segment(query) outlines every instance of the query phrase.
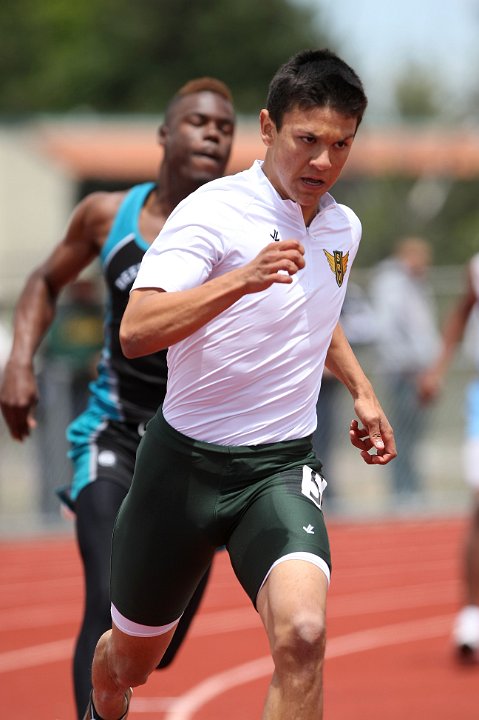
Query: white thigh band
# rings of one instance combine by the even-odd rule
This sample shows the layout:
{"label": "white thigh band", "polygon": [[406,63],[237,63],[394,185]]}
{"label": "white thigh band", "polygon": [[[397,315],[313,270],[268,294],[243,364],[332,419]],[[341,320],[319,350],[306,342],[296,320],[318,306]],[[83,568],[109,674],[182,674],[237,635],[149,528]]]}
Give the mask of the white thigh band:
{"label": "white thigh band", "polygon": [[287,560],[302,560],[316,565],[325,575],[328,581],[328,586],[330,583],[330,579],[331,579],[329,566],[322,558],[312,553],[306,552],[294,552],[285,555],[276,560],[269,569],[259,589],[260,590],[264,585],[274,567]]}
{"label": "white thigh band", "polygon": [[137,623],[130,620],[121,614],[113,604],[111,604],[111,614],[112,620],[116,627],[122,632],[128,635],[138,637],[152,637],[161,635],[166,633],[176,626],[180,618],[166,625],[158,626],[150,626]]}

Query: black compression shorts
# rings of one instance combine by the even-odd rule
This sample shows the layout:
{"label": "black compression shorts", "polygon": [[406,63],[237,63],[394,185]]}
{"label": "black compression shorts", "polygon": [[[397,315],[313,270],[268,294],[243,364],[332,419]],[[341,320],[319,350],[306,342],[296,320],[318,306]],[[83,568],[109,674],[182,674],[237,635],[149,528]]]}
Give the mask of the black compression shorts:
{"label": "black compression shorts", "polygon": [[140,445],[131,489],[119,512],[113,538],[111,586],[112,603],[117,612],[133,624],[162,628],[180,617],[218,547],[226,546],[236,575],[254,604],[259,590],[274,563],[288,555],[302,552],[315,557],[328,576],[331,565],[329,543],[321,507],[321,496],[325,483],[320,473],[321,465],[313,452],[310,438],[253,446],[221,446],[192,440],[170,426],[160,412],[150,421]]}

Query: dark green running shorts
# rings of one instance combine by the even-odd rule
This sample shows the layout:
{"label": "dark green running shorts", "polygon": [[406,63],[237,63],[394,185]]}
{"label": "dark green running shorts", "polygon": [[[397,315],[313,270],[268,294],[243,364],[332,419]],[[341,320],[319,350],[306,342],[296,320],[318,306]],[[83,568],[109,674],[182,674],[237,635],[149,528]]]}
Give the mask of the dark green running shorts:
{"label": "dark green running shorts", "polygon": [[180,617],[218,547],[226,546],[236,575],[254,604],[259,590],[275,562],[291,553],[308,553],[318,557],[317,563],[328,575],[331,567],[329,541],[321,507],[322,490],[325,483],[320,474],[321,466],[312,449],[311,438],[252,446],[222,446],[194,440],[171,428],[160,411],[149,423],[139,446],[132,486],[119,511],[112,542],[111,593],[113,619],[116,611],[133,624],[151,626],[153,635]]}

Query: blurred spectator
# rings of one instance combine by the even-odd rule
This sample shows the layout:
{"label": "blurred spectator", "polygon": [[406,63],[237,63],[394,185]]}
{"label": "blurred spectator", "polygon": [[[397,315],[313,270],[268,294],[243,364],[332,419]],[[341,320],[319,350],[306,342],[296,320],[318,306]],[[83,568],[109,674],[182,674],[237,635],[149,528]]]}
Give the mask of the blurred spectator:
{"label": "blurred spectator", "polygon": [[0,321],[0,379],[2,378],[4,369],[5,366],[10,353],[11,343],[12,338],[10,333],[6,325],[3,321]]}
{"label": "blurred spectator", "polygon": [[[341,431],[342,425],[338,410],[341,396],[344,391],[344,386],[326,367],[323,376],[317,406],[317,427],[313,435],[313,447],[323,466],[324,474],[328,484],[328,489],[325,507],[330,510],[334,507],[335,500],[337,493],[333,471],[333,455],[335,440]],[[371,304],[366,294],[358,284],[350,280],[341,312],[340,321],[346,336],[354,350],[356,354],[359,347],[371,344],[376,338],[376,329],[375,320]]]}
{"label": "blurred spectator", "polygon": [[[463,586],[464,590],[463,607],[455,621],[453,637],[459,656],[464,659],[479,660],[479,654],[479,374],[468,386],[466,407],[467,413],[466,436],[463,459],[465,479],[472,488],[472,499],[471,518],[464,544],[463,571]],[[419,387],[420,397],[425,401],[435,399],[441,390],[445,374],[464,335],[466,327],[478,308],[479,298],[479,253],[469,261],[463,293],[451,311],[444,325],[442,336],[442,345],[435,361],[421,377]],[[479,351],[474,353],[477,368],[479,372]]]}
{"label": "blurred spectator", "polygon": [[398,455],[391,467],[395,503],[413,506],[419,499],[422,485],[417,454],[418,446],[424,434],[427,409],[417,392],[417,384],[420,374],[432,361],[438,351],[439,335],[432,289],[427,277],[433,255],[430,242],[418,237],[405,237],[398,240],[393,256],[379,263],[374,269],[370,289],[377,329],[376,341],[378,368],[385,382],[385,399],[389,404],[387,412],[395,433]]}

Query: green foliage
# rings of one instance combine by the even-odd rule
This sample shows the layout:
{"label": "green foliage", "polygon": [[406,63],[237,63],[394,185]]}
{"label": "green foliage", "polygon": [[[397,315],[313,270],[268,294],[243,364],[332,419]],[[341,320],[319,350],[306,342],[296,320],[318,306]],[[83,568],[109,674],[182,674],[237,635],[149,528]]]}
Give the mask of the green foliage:
{"label": "green foliage", "polygon": [[231,86],[239,112],[256,112],[263,102],[270,78],[279,65],[300,48],[326,46],[326,38],[317,30],[316,13],[286,0],[195,0],[83,0],[80,4],[66,0],[16,0],[12,3],[0,3],[0,94],[3,114],[45,111],[76,111],[80,109],[108,112],[160,112],[166,101],[179,86],[192,77],[211,75],[221,78]]}
{"label": "green foliage", "polygon": [[355,265],[364,268],[373,267],[378,261],[390,254],[398,238],[408,234],[420,235],[430,240],[434,248],[434,263],[438,265],[464,264],[478,248],[479,230],[479,207],[476,200],[479,195],[479,181],[475,179],[467,180],[444,181],[444,197],[435,212],[420,212],[422,206],[413,202],[417,179],[397,176],[385,176],[380,178],[342,179],[332,192],[336,199],[349,205],[360,217],[363,228],[363,238]]}
{"label": "green foliage", "polygon": [[406,65],[397,82],[395,93],[396,104],[400,117],[409,121],[425,120],[436,118],[442,114],[443,108],[440,98],[440,91],[434,71],[430,71],[426,68],[415,63]]}

